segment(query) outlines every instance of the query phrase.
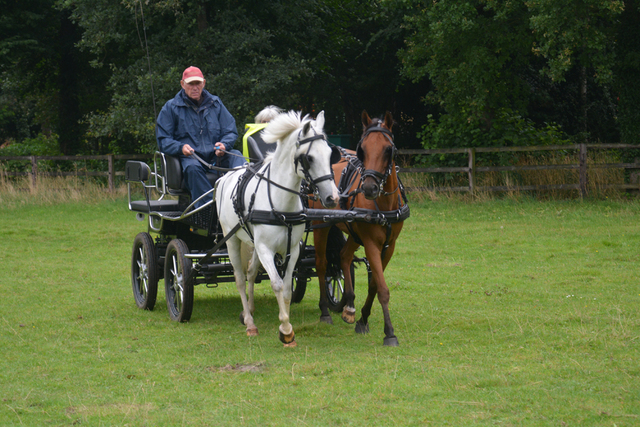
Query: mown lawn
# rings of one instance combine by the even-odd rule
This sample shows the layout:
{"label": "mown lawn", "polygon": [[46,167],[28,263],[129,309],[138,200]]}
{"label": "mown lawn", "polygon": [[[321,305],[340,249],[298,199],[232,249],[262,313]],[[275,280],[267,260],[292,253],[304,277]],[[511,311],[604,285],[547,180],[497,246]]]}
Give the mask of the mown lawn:
{"label": "mown lawn", "polygon": [[[177,325],[169,320],[162,289],[153,313],[136,309],[130,287],[130,252],[134,236],[146,228],[127,209],[125,200],[98,202],[18,203],[0,207],[0,288],[4,297],[0,300],[0,425],[183,426],[236,425],[386,426],[390,425],[613,426],[640,426],[640,289],[639,242],[640,203],[633,201],[550,202],[501,200],[470,202],[450,200],[414,203],[386,276],[391,292],[391,313],[400,347],[384,348],[380,306],[374,305],[369,336],[358,335],[336,315],[333,327],[319,322],[317,283],[312,281],[302,303],[291,307],[298,348],[283,348],[277,338],[277,306],[268,283],[258,284],[256,322],[261,335],[248,339],[238,320],[241,305],[233,284],[221,284],[218,289],[197,288],[192,322]],[[365,273],[357,270],[357,308],[364,300]]]}

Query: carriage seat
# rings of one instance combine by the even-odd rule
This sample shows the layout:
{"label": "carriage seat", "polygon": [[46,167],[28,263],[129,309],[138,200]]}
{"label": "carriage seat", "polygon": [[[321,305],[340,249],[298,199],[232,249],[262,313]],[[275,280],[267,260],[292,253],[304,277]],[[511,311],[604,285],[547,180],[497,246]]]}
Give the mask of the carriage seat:
{"label": "carriage seat", "polygon": [[251,161],[256,163],[261,161],[265,158],[267,153],[275,151],[277,147],[277,143],[268,143],[263,140],[261,136],[262,132],[257,132],[247,137],[248,156]]}
{"label": "carriage seat", "polygon": [[[182,168],[178,158],[162,153],[161,153],[163,160],[161,163],[161,172],[164,177],[167,190],[171,195],[184,195],[189,196],[189,192],[183,177]],[[207,178],[213,187],[218,178],[218,173],[206,173]],[[162,170],[163,166],[166,166],[166,170]]]}
{"label": "carriage seat", "polygon": [[[170,212],[178,210],[178,201],[174,200],[150,200],[148,192],[156,186],[148,183],[151,173],[149,166],[145,162],[137,161],[127,161],[125,167],[125,177],[128,187],[129,207],[132,211],[144,213],[157,212]],[[145,200],[131,200],[131,190],[130,183],[136,183],[141,185],[145,196]]]}
{"label": "carriage seat", "polygon": [[[161,153],[156,153],[156,169],[157,173],[160,177],[160,186],[154,185],[148,182],[151,176],[151,171],[149,167],[145,162],[137,161],[127,161],[125,168],[125,176],[129,189],[129,204],[130,210],[143,213],[158,212],[178,212],[183,211],[190,202],[190,195],[183,178],[182,170],[179,158]],[[136,183],[142,185],[145,195],[145,200],[131,200],[130,183]],[[151,200],[149,194],[152,189],[158,190],[161,194],[166,195],[178,196],[179,200]],[[218,177],[217,173],[206,173],[207,177],[213,187]]]}

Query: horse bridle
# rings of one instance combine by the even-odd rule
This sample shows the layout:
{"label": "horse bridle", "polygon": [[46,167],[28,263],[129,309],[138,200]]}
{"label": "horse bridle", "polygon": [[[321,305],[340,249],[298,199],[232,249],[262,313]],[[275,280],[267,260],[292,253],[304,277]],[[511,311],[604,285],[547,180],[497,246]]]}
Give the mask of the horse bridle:
{"label": "horse bridle", "polygon": [[[393,170],[393,166],[394,160],[397,154],[397,149],[394,143],[392,132],[387,129],[380,126],[380,119],[378,123],[365,131],[357,145],[356,152],[357,157],[361,165],[360,169],[361,181],[362,183],[367,177],[371,177],[375,181],[379,188],[379,195],[384,191],[382,190]],[[367,136],[374,132],[379,132],[383,134],[391,144],[392,150],[392,154],[384,174],[374,169],[365,169],[364,164],[364,151],[362,148],[362,143]]]}
{"label": "horse bridle", "polygon": [[[309,172],[310,166],[309,157],[309,153],[313,142],[320,139],[325,141],[329,145],[324,134],[319,134],[312,128],[314,135],[300,140],[302,131],[301,129],[296,148],[309,143],[306,153],[300,155],[294,158],[294,165],[297,170],[299,163],[302,167],[305,179],[309,184],[314,193],[318,191],[317,184],[324,181],[334,179],[333,171],[329,174],[313,179]],[[330,159],[330,164],[337,163],[341,157],[339,150],[335,147],[330,145],[332,152]]]}

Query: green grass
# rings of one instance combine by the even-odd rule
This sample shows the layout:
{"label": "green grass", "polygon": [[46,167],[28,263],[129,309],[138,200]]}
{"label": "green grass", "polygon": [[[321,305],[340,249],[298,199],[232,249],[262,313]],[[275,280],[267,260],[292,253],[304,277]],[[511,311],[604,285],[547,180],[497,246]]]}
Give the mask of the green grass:
{"label": "green grass", "polygon": [[[469,202],[450,200],[415,202],[386,275],[391,292],[391,315],[401,347],[383,348],[381,309],[374,304],[370,334],[361,336],[334,315],[334,326],[319,323],[317,282],[312,282],[302,303],[291,307],[298,348],[283,348],[277,337],[277,305],[267,282],[256,287],[258,337],[248,338],[238,320],[241,305],[233,284],[221,284],[218,289],[197,288],[192,321],[182,325],[169,320],[162,289],[153,313],[136,309],[130,287],[130,252],[134,236],[146,228],[127,209],[125,200],[21,202],[17,195],[12,204],[0,206],[0,290],[0,425],[180,426],[241,425],[380,426],[396,425],[633,426],[640,424],[640,323],[639,202],[548,202],[500,200]],[[365,272],[357,270],[357,309],[364,300]]]}

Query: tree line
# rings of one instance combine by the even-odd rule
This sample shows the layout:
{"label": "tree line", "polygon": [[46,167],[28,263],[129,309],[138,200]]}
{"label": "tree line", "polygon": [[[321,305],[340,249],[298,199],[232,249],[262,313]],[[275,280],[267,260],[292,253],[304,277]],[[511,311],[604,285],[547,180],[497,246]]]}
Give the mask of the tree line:
{"label": "tree line", "polygon": [[402,148],[426,148],[557,144],[572,141],[638,143],[640,132],[640,36],[640,3],[636,0],[462,0],[454,1],[422,0],[149,0],[0,0],[3,12],[0,21],[0,137],[0,154],[129,154],[155,151],[154,120],[162,105],[178,92],[182,69],[195,64],[204,71],[207,89],[220,97],[236,119],[239,133],[260,109],[271,104],[312,114],[325,110],[327,133],[350,135],[352,147],[361,135],[360,113],[365,109],[374,116],[391,110],[396,121],[396,144]]}

